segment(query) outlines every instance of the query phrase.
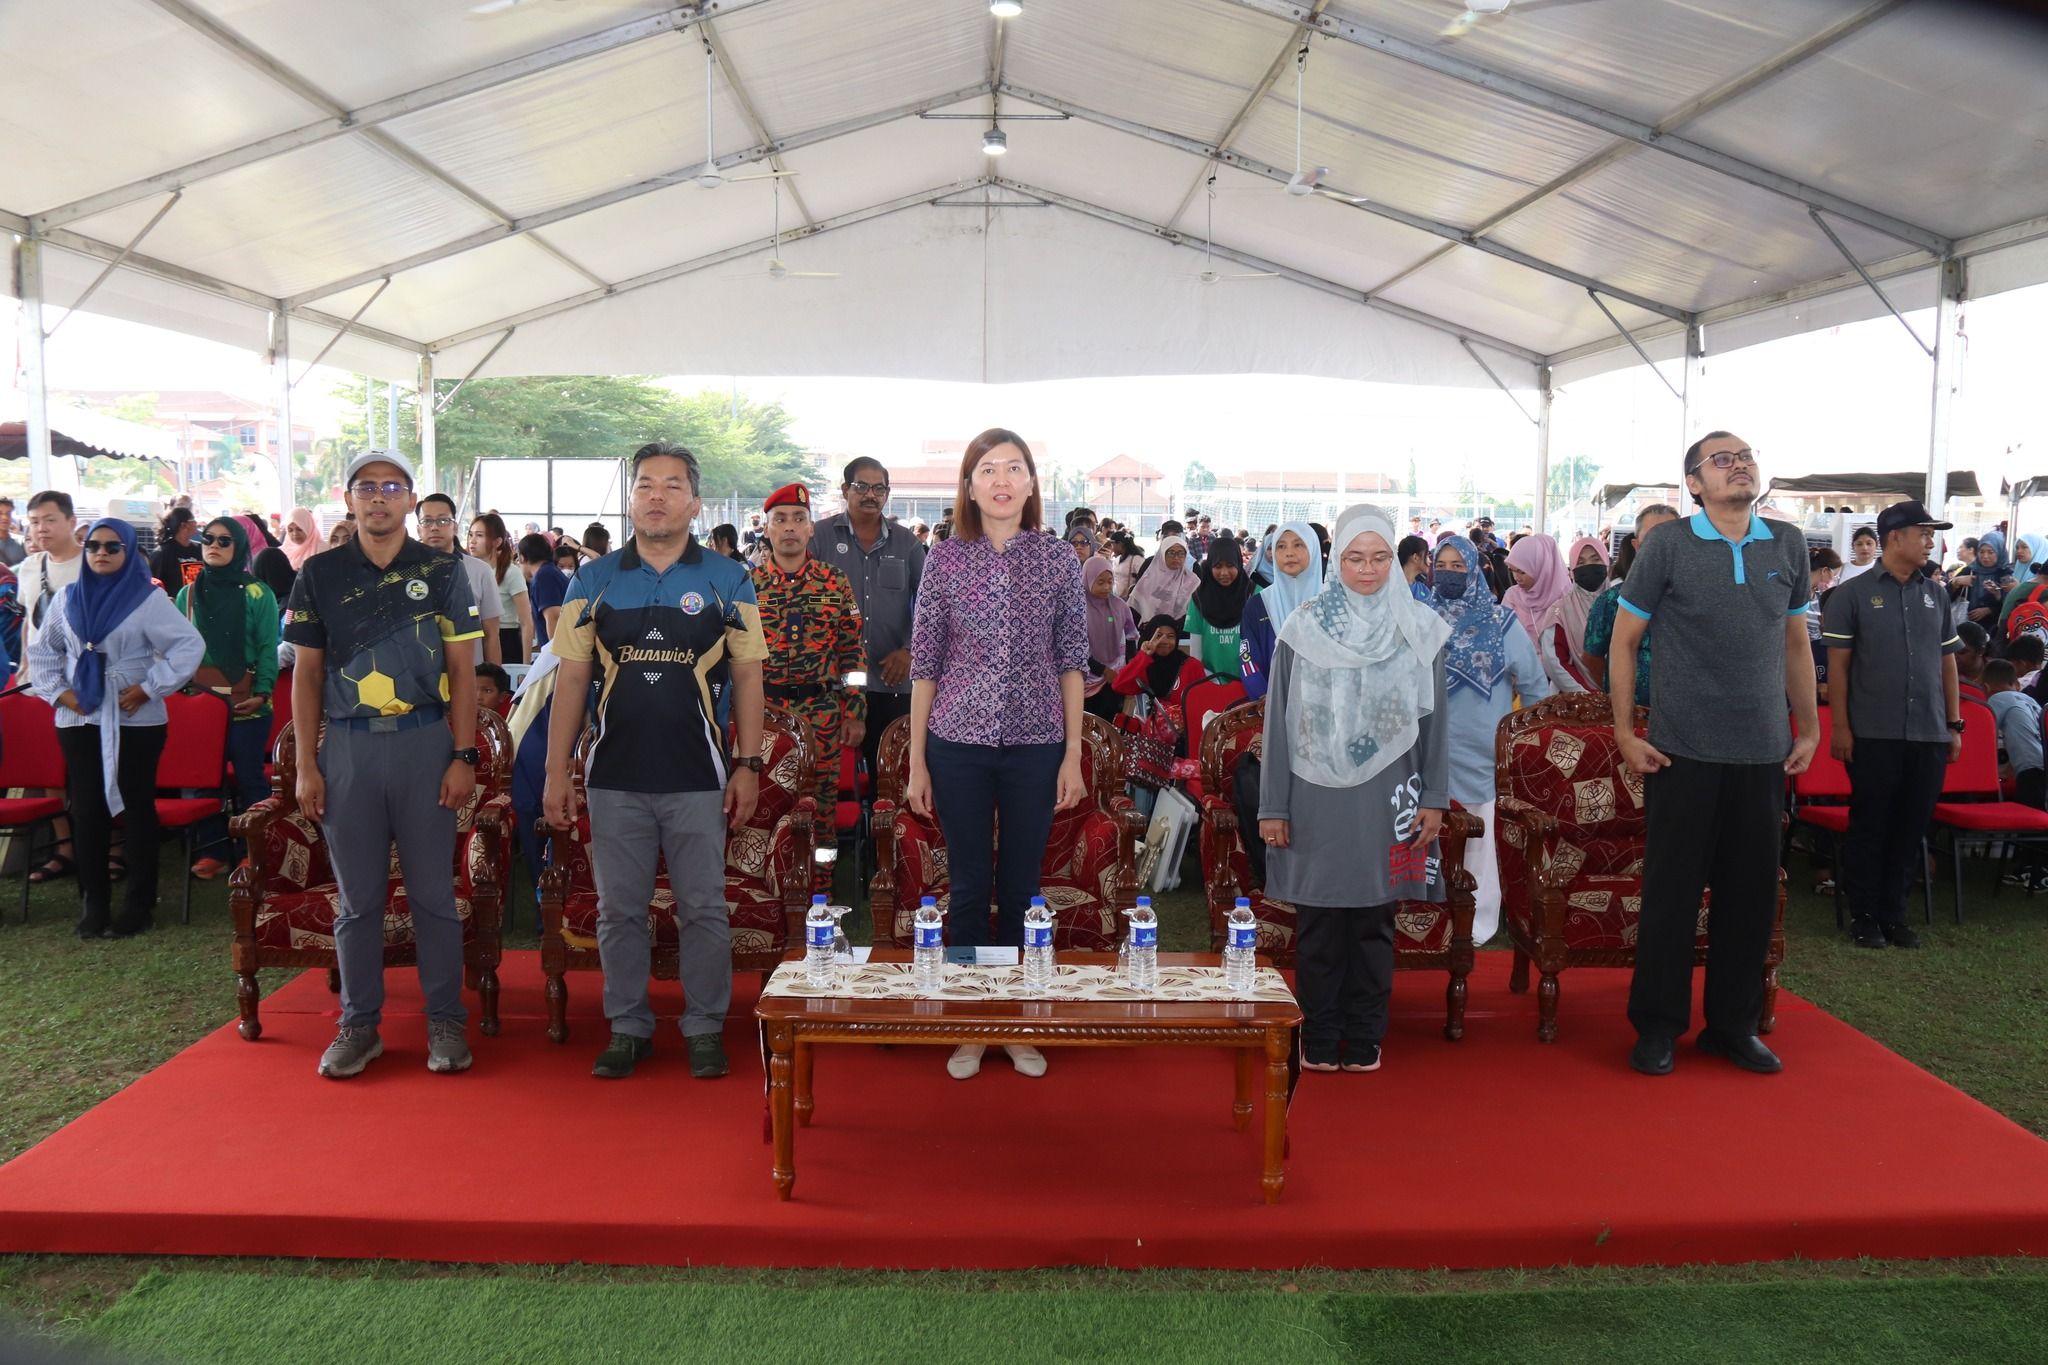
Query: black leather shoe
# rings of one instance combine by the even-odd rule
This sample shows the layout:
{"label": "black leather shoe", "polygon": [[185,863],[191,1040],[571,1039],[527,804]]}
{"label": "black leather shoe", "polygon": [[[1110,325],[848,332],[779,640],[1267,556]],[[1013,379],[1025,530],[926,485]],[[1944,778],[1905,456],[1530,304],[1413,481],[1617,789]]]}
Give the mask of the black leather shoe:
{"label": "black leather shoe", "polygon": [[1639,1038],[1631,1053],[1630,1065],[1634,1070],[1647,1075],[1669,1075],[1674,1068],[1675,1040],[1663,1037],[1644,1036]]}
{"label": "black leather shoe", "polygon": [[1888,946],[1888,936],[1879,924],[1870,920],[1856,920],[1852,929],[1852,940],[1856,946],[1864,948],[1881,949]]}
{"label": "black leather shoe", "polygon": [[630,1076],[639,1062],[651,1055],[653,1043],[651,1039],[614,1032],[606,1048],[600,1053],[593,1066],[592,1075],[602,1079],[623,1079]]}
{"label": "black leather shoe", "polygon": [[1759,1074],[1775,1074],[1782,1070],[1782,1061],[1754,1035],[1737,1040],[1730,1040],[1710,1031],[1703,1031],[1698,1037],[1696,1045],[1702,1053],[1726,1059],[1741,1069]]}
{"label": "black leather shoe", "polygon": [[1890,946],[1905,949],[1918,949],[1921,945],[1921,941],[1916,931],[1904,924],[1884,924],[1882,928],[1882,935]]}

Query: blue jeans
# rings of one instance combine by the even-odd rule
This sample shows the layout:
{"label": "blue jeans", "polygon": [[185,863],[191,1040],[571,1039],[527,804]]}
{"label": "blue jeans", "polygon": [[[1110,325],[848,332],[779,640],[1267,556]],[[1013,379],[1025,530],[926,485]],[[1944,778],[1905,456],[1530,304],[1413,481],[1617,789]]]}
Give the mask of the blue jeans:
{"label": "blue jeans", "polygon": [[[225,752],[233,771],[230,781],[237,812],[244,812],[269,795],[269,786],[264,770],[269,750],[269,734],[272,718],[268,715],[230,721]],[[239,840],[232,850],[223,851],[229,840],[226,817],[216,816],[203,822],[195,838],[196,856],[215,856],[227,861],[237,861],[241,855]]]}
{"label": "blue jeans", "polygon": [[[1030,898],[1038,893],[1040,869],[1055,812],[1057,776],[1065,754],[1065,743],[991,746],[955,743],[930,734],[925,748],[932,803],[946,844],[951,896],[947,938],[953,946],[989,945],[989,917],[992,889],[997,906],[994,946],[1022,946],[1023,917]],[[1002,834],[999,857],[995,842],[998,817]]]}

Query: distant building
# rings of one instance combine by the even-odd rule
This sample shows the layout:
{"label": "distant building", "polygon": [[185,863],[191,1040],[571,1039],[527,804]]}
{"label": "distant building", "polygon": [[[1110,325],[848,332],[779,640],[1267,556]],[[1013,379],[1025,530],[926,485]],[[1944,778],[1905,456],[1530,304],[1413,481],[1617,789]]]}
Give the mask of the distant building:
{"label": "distant building", "polygon": [[1120,455],[1086,472],[1084,476],[1087,504],[1102,516],[1133,523],[1142,535],[1155,530],[1158,522],[1173,514],[1165,474],[1131,455]]}
{"label": "distant building", "polygon": [[[221,391],[84,390],[68,392],[69,398],[99,410],[111,407],[126,399],[155,396],[155,415],[139,423],[172,433],[178,444],[178,486],[187,491],[220,478],[224,442],[232,438],[246,454],[271,463],[279,450],[278,429],[274,408],[266,401],[249,399]],[[316,434],[313,425],[294,422],[291,429],[291,450],[294,457],[311,455]]]}

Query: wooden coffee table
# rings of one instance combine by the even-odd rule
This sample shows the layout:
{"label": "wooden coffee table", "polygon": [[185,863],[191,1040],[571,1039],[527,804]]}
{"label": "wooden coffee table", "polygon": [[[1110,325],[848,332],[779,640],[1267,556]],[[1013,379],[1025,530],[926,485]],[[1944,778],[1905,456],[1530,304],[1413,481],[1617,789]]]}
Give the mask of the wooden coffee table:
{"label": "wooden coffee table", "polygon": [[1275,1204],[1283,1188],[1288,1103],[1299,1073],[1296,1038],[1302,1015],[1283,979],[1262,961],[1257,999],[1233,999],[1223,992],[1217,954],[1160,954],[1161,990],[1138,999],[1114,980],[1115,954],[1062,953],[1053,994],[1087,995],[1092,998],[1038,998],[1017,992],[1016,967],[948,967],[948,993],[938,998],[917,997],[910,981],[910,950],[877,948],[864,967],[843,968],[840,982],[824,993],[809,987],[797,955],[780,967],[756,1006],[767,1062],[774,1180],[780,1199],[790,1199],[795,1185],[794,1128],[809,1125],[813,1113],[812,1068],[815,1045],[837,1043],[1084,1047],[1191,1046],[1234,1049],[1236,1055],[1233,1121],[1240,1132],[1248,1127],[1260,1057],[1266,1065],[1263,1200]]}

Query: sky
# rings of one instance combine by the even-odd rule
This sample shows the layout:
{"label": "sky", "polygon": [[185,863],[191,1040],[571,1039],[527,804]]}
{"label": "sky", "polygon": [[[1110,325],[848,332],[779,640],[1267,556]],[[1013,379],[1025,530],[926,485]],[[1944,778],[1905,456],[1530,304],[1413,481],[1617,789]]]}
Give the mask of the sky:
{"label": "sky", "polygon": [[[1502,498],[1526,497],[1534,488],[1535,429],[1523,409],[1500,390],[1403,387],[1294,376],[1246,375],[1124,378],[990,386],[909,380],[680,376],[669,381],[684,389],[713,388],[785,404],[800,442],[838,457],[858,453],[914,462],[925,439],[965,439],[991,425],[1017,429],[1065,469],[1084,469],[1126,452],[1175,475],[1192,460],[1221,475],[1276,467],[1386,472],[1402,480],[1413,460],[1421,492],[1451,494],[1466,480]],[[1896,320],[1888,316],[1715,356],[1710,330],[1699,408],[1706,425],[1736,430],[1763,453],[1766,475],[1856,469],[1880,471],[1925,468],[1931,388],[1929,361]],[[2048,321],[2048,285],[1972,301],[1964,311],[1968,342],[1950,466],[1976,470],[1992,492],[1999,478],[2048,472],[2048,405],[2040,401],[2038,375]],[[89,314],[68,318],[49,352],[52,388],[222,388],[255,396],[270,391],[261,357],[234,348]],[[1560,389],[1554,408],[1553,458],[1579,452],[1603,467],[1602,481],[1656,476],[1674,466],[1683,447],[1678,402],[1646,368],[1635,366]],[[294,414],[333,422],[336,372],[321,372],[297,387]],[[1923,337],[1931,333],[1931,312],[1907,315]]]}

